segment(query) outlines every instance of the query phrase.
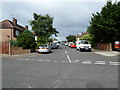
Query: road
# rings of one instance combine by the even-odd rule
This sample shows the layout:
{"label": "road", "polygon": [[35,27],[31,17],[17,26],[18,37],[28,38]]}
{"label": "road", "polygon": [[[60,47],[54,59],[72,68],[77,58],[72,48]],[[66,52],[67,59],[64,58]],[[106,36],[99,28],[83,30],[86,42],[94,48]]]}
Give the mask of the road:
{"label": "road", "polygon": [[93,52],[80,52],[75,49],[70,48],[66,46],[62,46],[62,45],[57,49],[52,50],[52,53],[48,54],[39,54],[37,53],[29,55],[17,57],[3,57],[2,62],[2,80],[3,78],[2,83],[3,88],[118,88],[118,66],[119,66],[116,62],[118,58],[117,56],[111,57],[104,56],[97,54],[92,51]]}

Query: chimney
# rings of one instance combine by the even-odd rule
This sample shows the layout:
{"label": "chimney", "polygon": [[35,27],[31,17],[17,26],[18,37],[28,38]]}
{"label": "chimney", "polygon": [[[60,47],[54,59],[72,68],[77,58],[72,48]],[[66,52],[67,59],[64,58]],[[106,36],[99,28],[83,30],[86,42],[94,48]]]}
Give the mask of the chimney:
{"label": "chimney", "polygon": [[26,25],[25,28],[25,30],[28,30],[28,25]]}
{"label": "chimney", "polygon": [[17,20],[14,16],[13,20],[13,24],[16,25],[17,25]]}

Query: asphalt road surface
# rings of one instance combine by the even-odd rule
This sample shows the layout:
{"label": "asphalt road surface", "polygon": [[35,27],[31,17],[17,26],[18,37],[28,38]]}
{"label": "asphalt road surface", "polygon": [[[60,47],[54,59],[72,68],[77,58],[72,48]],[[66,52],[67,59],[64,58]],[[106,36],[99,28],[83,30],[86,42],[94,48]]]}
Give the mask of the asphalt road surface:
{"label": "asphalt road surface", "polygon": [[5,88],[118,88],[118,66],[119,66],[117,62],[118,58],[118,56],[110,57],[99,55],[93,52],[80,52],[75,49],[70,48],[66,46],[61,46],[57,49],[52,50],[52,53],[48,54],[39,54],[37,53],[28,55],[24,56],[26,55],[16,57],[10,56],[9,57],[5,56],[2,59],[2,87]]}

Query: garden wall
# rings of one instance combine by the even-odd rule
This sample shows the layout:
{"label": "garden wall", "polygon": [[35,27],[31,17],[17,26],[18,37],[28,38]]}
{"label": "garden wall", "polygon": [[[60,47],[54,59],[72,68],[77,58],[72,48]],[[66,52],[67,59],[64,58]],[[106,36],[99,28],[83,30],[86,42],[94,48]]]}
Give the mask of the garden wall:
{"label": "garden wall", "polygon": [[102,50],[111,51],[112,50],[112,46],[111,43],[107,43],[103,44],[99,43],[101,44],[97,44],[97,49]]}
{"label": "garden wall", "polygon": [[30,49],[22,49],[22,47],[17,47],[11,46],[11,54],[13,55],[17,54],[21,54],[30,53]]}

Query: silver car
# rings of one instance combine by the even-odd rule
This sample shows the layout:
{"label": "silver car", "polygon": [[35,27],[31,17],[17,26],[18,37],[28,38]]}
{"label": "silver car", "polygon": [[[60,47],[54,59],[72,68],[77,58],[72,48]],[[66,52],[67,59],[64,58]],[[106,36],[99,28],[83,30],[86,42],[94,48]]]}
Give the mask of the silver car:
{"label": "silver car", "polygon": [[38,49],[38,53],[50,53],[51,51],[51,47],[47,44],[44,44],[40,45]]}

